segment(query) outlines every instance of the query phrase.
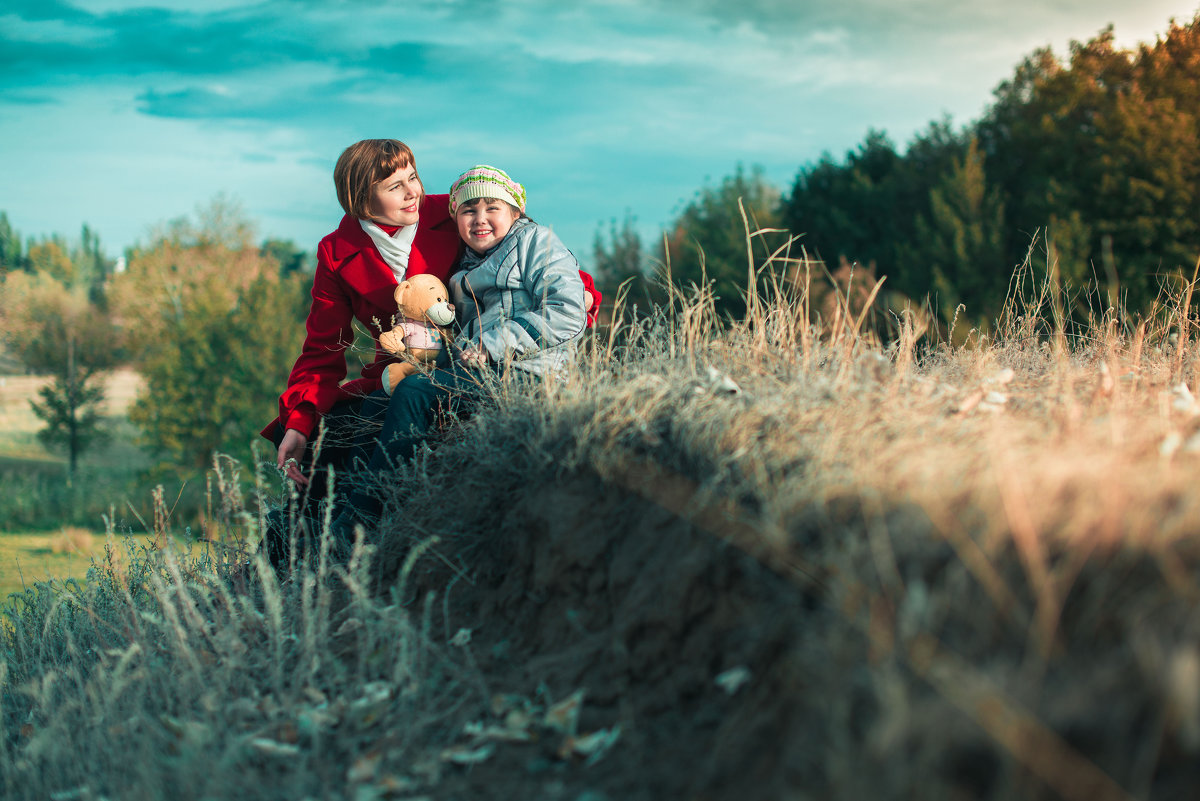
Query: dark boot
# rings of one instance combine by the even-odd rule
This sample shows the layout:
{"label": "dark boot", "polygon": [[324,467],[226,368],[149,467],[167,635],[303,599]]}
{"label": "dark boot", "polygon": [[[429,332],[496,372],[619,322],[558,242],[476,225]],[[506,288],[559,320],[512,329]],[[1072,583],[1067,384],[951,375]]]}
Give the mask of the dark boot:
{"label": "dark boot", "polygon": [[348,562],[353,551],[356,538],[355,528],[361,526],[368,541],[375,536],[378,530],[382,505],[378,499],[361,491],[355,491],[349,499],[336,510],[330,526],[331,550],[335,555],[336,560],[344,563]]}
{"label": "dark boot", "polygon": [[283,508],[276,508],[267,513],[266,518],[262,546],[271,565],[276,571],[287,568],[290,545],[290,531],[288,510]]}

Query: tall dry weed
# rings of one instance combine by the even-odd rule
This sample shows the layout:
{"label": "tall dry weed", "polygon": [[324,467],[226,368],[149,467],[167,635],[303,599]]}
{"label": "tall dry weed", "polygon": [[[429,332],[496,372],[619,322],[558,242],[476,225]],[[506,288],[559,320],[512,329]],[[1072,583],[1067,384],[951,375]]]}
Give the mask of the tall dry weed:
{"label": "tall dry weed", "polygon": [[[168,506],[157,504],[156,537],[143,547],[110,534],[109,555],[90,570],[86,582],[42,583],[10,600],[0,635],[4,745],[0,755],[0,785],[6,798],[80,797],[85,798],[156,797],[169,791],[179,797],[299,798],[323,788],[372,787],[406,767],[428,739],[436,742],[448,716],[465,703],[487,703],[460,690],[476,686],[390,594],[370,594],[370,548],[359,545],[348,564],[335,566],[327,559],[328,537],[322,539],[321,558],[279,578],[258,551],[246,551],[229,538],[189,552],[175,546]],[[223,490],[211,525],[255,540],[255,516],[243,504],[228,463],[218,462],[213,482]]]}

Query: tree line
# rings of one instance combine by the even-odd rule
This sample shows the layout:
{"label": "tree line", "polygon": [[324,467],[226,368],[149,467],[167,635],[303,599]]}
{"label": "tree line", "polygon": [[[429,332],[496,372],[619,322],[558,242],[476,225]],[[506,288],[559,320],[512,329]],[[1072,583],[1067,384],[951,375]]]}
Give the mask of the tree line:
{"label": "tree line", "polygon": [[[723,312],[740,314],[747,275],[744,211],[753,226],[798,234],[793,250],[821,261],[831,271],[848,262],[870,275],[886,276],[888,288],[918,301],[927,299],[933,311],[949,321],[960,309],[983,326],[1001,312],[1015,269],[1023,264],[1070,289],[1070,313],[1085,320],[1110,308],[1128,317],[1149,312],[1163,291],[1171,293],[1195,276],[1200,241],[1200,17],[1183,24],[1172,22],[1164,36],[1129,50],[1116,47],[1111,26],[1086,43],[1073,42],[1065,60],[1046,48],[1035,51],[995,90],[993,102],[979,119],[956,129],[949,120],[933,121],[901,151],[883,131],[873,130],[840,161],[827,154],[801,168],[788,191],[774,189],[758,170],[743,170],[699,191],[656,246],[643,248],[632,216],[597,233],[593,248],[598,273],[609,288],[631,278],[635,296],[654,292],[651,277],[670,264],[672,281],[680,285],[710,284]],[[765,234],[754,241],[760,257],[786,245],[779,235]]]}

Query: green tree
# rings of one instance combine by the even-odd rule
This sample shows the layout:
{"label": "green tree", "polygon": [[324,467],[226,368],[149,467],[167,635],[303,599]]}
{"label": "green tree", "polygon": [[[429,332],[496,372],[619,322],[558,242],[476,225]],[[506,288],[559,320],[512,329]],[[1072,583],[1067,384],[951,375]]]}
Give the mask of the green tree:
{"label": "green tree", "polygon": [[805,244],[811,255],[836,263],[842,258],[852,262],[891,264],[890,248],[895,216],[895,177],[901,158],[884,132],[871,130],[857,150],[848,152],[844,163],[838,165],[827,153],[814,165],[803,168],[798,175],[790,195],[781,210],[783,225],[798,233],[803,231]]}
{"label": "green tree", "polygon": [[123,356],[117,330],[107,313],[89,300],[85,287],[68,287],[48,274],[11,273],[4,279],[2,313],[6,344],[22,363],[33,372],[51,376],[52,382],[40,390],[40,401],[31,401],[34,412],[47,426],[37,435],[49,447],[61,447],[67,451],[70,479],[76,475],[78,460],[86,450],[104,438],[100,406],[104,398],[103,389],[98,383],[102,373],[117,365]]}
{"label": "green tree", "polygon": [[264,241],[260,247],[260,256],[273,259],[278,263],[281,274],[285,276],[297,272],[309,272],[309,256],[306,252],[301,250],[291,240],[269,239]]}
{"label": "green tree", "polygon": [[13,229],[6,213],[0,210],[0,274],[15,270],[24,270],[29,267],[25,255],[20,235]]}
{"label": "green tree", "polygon": [[[210,464],[213,451],[229,453],[245,460],[250,456],[249,443],[273,413],[273,405],[286,380],[287,371],[299,350],[298,338],[290,331],[303,331],[295,281],[284,281],[265,275],[256,279],[232,306],[216,287],[200,288],[186,297],[165,336],[148,346],[137,362],[147,387],[130,408],[130,420],[142,429],[149,445],[170,457],[178,466],[203,468]],[[278,330],[280,324],[291,326],[286,330]]]}
{"label": "green tree", "polygon": [[647,272],[648,265],[640,236],[636,229],[636,218],[627,212],[619,228],[615,218],[610,221],[606,237],[598,228],[593,241],[593,271],[597,285],[607,298],[615,299],[618,288],[628,283],[628,296],[635,302],[643,300],[650,304],[662,301],[661,292],[652,282]]}
{"label": "green tree", "polygon": [[256,432],[275,412],[275,403],[301,345],[307,286],[303,275],[281,276],[278,262],[252,243],[253,229],[245,219],[230,211],[229,202],[219,198],[215,206],[201,211],[198,224],[186,219],[171,221],[146,248],[132,250],[126,272],[114,278],[112,296],[133,344],[134,363],[145,379],[145,388],[130,409],[130,419],[142,429],[146,443],[183,468],[206,468],[215,449],[246,459]]}
{"label": "green tree", "polygon": [[926,256],[915,247],[920,235],[915,222],[931,215],[931,193],[965,151],[965,137],[953,130],[948,120],[934,123],[914,138],[903,155],[899,153],[884,132],[871,130],[857,149],[848,152],[842,164],[825,155],[815,164],[802,168],[780,211],[783,226],[802,235],[807,252],[834,265],[843,261],[865,265],[888,277],[888,287],[917,298],[930,292],[934,280]]}
{"label": "green tree", "polygon": [[85,223],[81,229],[79,247],[73,250],[72,257],[74,268],[75,280],[85,285],[94,302],[103,304],[106,288],[115,266],[115,262],[104,255],[99,235]]}
{"label": "green tree", "polygon": [[[681,286],[699,285],[706,280],[712,283],[718,311],[735,317],[744,314],[749,275],[746,223],[741,215],[743,207],[751,231],[779,226],[779,191],[767,182],[760,167],[754,167],[749,173],[739,164],[734,174],[723,179],[717,187],[704,187],[674,221],[667,235],[665,259],[669,256],[673,280]],[[778,246],[781,237],[754,237],[752,256],[757,267],[771,254],[773,247]]]}
{"label": "green tree", "polygon": [[992,317],[1000,311],[1013,269],[1005,248],[1005,222],[1003,202],[998,192],[988,186],[984,170],[984,160],[975,140],[971,140],[966,153],[939,185],[930,191],[930,216],[917,221],[917,246],[931,267],[942,313],[947,320],[951,319],[960,303],[965,304],[970,315],[976,319]]}

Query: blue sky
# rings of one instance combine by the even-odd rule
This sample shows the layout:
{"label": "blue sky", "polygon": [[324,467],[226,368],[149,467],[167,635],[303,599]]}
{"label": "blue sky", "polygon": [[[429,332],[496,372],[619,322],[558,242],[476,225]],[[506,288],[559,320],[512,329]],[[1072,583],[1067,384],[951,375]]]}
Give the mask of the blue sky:
{"label": "blue sky", "polygon": [[0,207],[23,235],[76,234],[84,222],[97,231],[110,254],[147,237],[152,227],[225,195],[241,203],[262,237],[289,238],[308,251],[341,218],[331,182],[332,165],[345,145],[366,137],[398,137],[413,147],[428,192],[445,192],[456,174],[481,161],[504,168],[528,187],[530,214],[555,228],[585,262],[598,226],[631,212],[649,239],[702,187],[732,173],[738,163],[761,166],[776,186],[789,187],[799,168],[827,151],[840,158],[874,126],[902,145],[931,121],[949,114],[957,125],[977,118],[1020,59],[1041,45],[1064,55],[1070,40],[1087,40],[1111,22],[1122,46],[1155,39],[1173,18],[1186,23],[1197,11],[1195,0],[1016,0],[1003,4],[973,0],[581,0],[227,1],[5,0],[0,9]]}

